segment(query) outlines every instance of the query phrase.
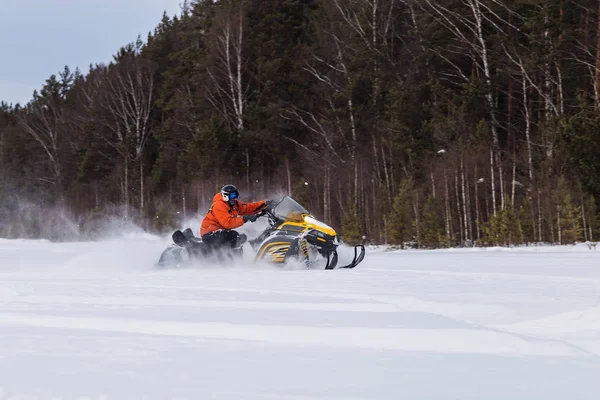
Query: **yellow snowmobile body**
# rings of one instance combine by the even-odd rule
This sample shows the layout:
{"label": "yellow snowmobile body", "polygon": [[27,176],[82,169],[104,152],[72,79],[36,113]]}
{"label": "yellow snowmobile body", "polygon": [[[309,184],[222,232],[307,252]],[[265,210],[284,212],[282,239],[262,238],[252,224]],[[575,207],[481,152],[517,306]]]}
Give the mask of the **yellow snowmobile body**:
{"label": "yellow snowmobile body", "polygon": [[[260,244],[257,251],[256,259],[279,264],[295,259],[310,267],[317,262],[316,258],[322,257],[326,260],[325,269],[335,269],[338,260],[337,249],[339,244],[336,231],[332,228],[313,217],[307,210],[292,199],[286,196],[280,203],[271,210],[266,210],[265,214],[269,219],[269,228],[257,239],[251,242]],[[355,256],[352,263],[341,268],[353,268],[364,259],[365,251],[364,247],[360,245],[355,247]]]}

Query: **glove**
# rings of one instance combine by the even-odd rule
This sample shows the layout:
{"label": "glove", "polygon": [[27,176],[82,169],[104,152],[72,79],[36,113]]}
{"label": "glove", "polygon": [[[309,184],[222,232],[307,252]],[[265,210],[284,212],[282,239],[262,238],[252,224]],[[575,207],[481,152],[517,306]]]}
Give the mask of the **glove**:
{"label": "glove", "polygon": [[274,200],[267,200],[265,201],[266,205],[265,209],[270,210],[271,210],[276,207],[276,206],[278,203],[278,201]]}
{"label": "glove", "polygon": [[259,217],[259,215],[255,214],[253,215],[251,215],[243,216],[243,219],[244,223],[249,222],[255,222]]}

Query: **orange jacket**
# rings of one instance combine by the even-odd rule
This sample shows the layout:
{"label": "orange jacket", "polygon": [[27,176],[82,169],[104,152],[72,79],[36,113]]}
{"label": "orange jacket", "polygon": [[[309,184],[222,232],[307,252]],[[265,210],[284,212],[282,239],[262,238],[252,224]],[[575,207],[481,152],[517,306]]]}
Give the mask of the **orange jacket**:
{"label": "orange jacket", "polygon": [[223,201],[220,191],[214,196],[212,205],[209,211],[201,223],[200,235],[202,236],[210,232],[221,229],[236,229],[244,224],[242,216],[257,214],[266,207],[266,202],[262,201],[250,203],[238,202],[232,206],[227,202]]}

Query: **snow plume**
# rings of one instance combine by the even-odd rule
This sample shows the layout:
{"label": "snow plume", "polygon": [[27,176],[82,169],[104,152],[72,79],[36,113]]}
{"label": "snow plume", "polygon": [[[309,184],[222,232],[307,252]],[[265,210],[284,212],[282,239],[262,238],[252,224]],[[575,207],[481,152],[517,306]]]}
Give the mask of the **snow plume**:
{"label": "snow plume", "polygon": [[[148,235],[152,232],[163,238],[170,240],[171,233],[177,229],[191,228],[195,235],[199,235],[201,222],[205,215],[204,207],[208,211],[214,192],[207,193],[207,203],[201,207],[202,212],[184,211],[171,205],[167,207],[156,206],[156,215],[149,218],[141,216],[135,209],[131,208],[126,212],[121,205],[105,204],[99,209],[78,213],[66,207],[45,204],[32,196],[26,196],[20,193],[17,188],[5,184],[0,189],[0,238],[17,238],[46,239],[59,242],[71,241],[108,240],[125,237],[134,237]],[[266,218],[262,218],[254,223],[245,225],[238,230],[252,239],[259,235],[267,226]],[[281,190],[269,194],[264,199],[280,200],[288,194]],[[250,198],[244,195],[242,200],[250,202],[264,200],[259,197]]]}
{"label": "snow plume", "polygon": [[107,205],[101,210],[89,212],[78,218],[81,235],[79,239],[86,240],[106,240],[111,239],[133,237],[150,235],[145,228],[136,223],[142,219],[130,209],[126,213],[123,206]]}
{"label": "snow plume", "polygon": [[43,205],[24,199],[17,195],[13,194],[8,191],[3,191],[0,203],[0,237],[15,238],[43,238],[61,241],[74,239],[79,237],[80,233],[78,223],[72,220],[66,210],[56,207],[44,207]]}
{"label": "snow plume", "polygon": [[68,208],[57,205],[48,205],[31,200],[4,189],[0,198],[0,238],[21,238],[44,239],[59,242],[85,240],[99,240],[127,236],[144,234],[145,230],[134,222],[137,218],[127,217],[120,206],[105,206],[103,210],[95,210],[76,217]]}

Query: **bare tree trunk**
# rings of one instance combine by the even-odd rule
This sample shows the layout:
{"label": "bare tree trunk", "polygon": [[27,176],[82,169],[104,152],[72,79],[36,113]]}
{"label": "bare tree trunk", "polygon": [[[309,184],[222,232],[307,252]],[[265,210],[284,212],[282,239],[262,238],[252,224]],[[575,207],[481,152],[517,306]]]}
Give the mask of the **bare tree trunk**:
{"label": "bare tree trunk", "polygon": [[124,190],[123,194],[124,204],[125,219],[128,219],[129,215],[129,180],[128,163],[128,155],[126,155],[124,159],[124,186],[123,190]]}
{"label": "bare tree trunk", "polygon": [[45,181],[50,182],[54,185],[56,195],[63,196],[61,184],[61,177],[62,173],[59,158],[59,144],[61,141],[61,128],[59,128],[64,122],[62,107],[50,101],[43,101],[47,104],[40,104],[42,100],[36,102],[32,102],[20,115],[19,122],[24,129],[41,147],[49,163],[51,174],[50,178],[39,177]]}
{"label": "bare tree trunk", "polygon": [[524,72],[522,78],[523,98],[525,117],[526,128],[525,130],[527,146],[528,166],[528,175],[530,180],[529,184],[533,186],[533,172],[532,153],[531,136],[530,138],[531,126],[531,121],[529,108],[530,106],[527,94],[528,89],[525,75]]}
{"label": "bare tree trunk", "polygon": [[454,185],[456,201],[457,213],[459,224],[459,229],[461,246],[464,246],[465,237],[464,236],[464,231],[462,215],[461,208],[459,191],[458,176],[458,171],[455,171],[455,185]]}
{"label": "bare tree trunk", "polygon": [[[553,95],[553,87],[550,69],[550,61],[546,58],[544,65],[544,92],[543,96],[544,100],[544,117],[545,121],[549,121],[551,117],[551,113],[553,109],[556,110],[552,101]],[[553,140],[546,140],[546,155],[549,160],[553,159],[554,151],[554,144]],[[544,37],[546,46],[550,47],[549,30],[547,27],[544,31]],[[548,4],[547,2],[544,11],[544,22],[546,26],[548,25],[549,16],[548,15]],[[549,169],[549,173],[552,174],[552,163],[548,163]]]}
{"label": "bare tree trunk", "polygon": [[[355,153],[353,156],[354,162],[354,199],[355,197],[354,203],[358,206],[357,202],[358,200],[358,164],[356,161]],[[360,208],[357,208],[357,211],[360,212]]]}
{"label": "bare tree trunk", "polygon": [[242,67],[242,54],[243,32],[243,19],[241,13],[239,17],[238,35],[237,46],[235,47],[236,59],[236,73],[237,98],[238,120],[238,130],[242,131],[244,127],[243,121],[244,109],[244,102],[242,84],[242,75],[241,71]]}
{"label": "bare tree trunk", "polygon": [[533,228],[533,236],[532,241],[535,242],[535,241],[538,236],[536,218],[534,202],[533,196],[530,191],[528,194],[531,206],[531,215],[530,215]]}
{"label": "bare tree trunk", "polygon": [[472,246],[474,240],[473,217],[473,212],[471,202],[471,198],[470,181],[467,173],[466,182],[466,207],[467,211],[468,231],[468,235],[469,245]]}
{"label": "bare tree trunk", "polygon": [[550,230],[551,242],[553,245],[556,244],[555,234],[554,227],[554,217],[552,214],[552,210],[553,208],[551,203],[548,208],[548,223]]}
{"label": "bare tree trunk", "polygon": [[287,157],[285,158],[285,162],[287,177],[287,181],[288,183],[287,188],[287,192],[289,196],[292,196],[292,186],[291,175],[289,158]]}
{"label": "bare tree trunk", "polygon": [[[419,5],[453,35],[457,41],[467,47],[465,50],[471,53],[475,73],[480,72],[477,67],[481,67],[483,74],[483,82],[485,86],[485,99],[488,110],[492,144],[491,149],[490,168],[494,168],[494,161],[496,165],[499,182],[501,208],[503,209],[505,205],[504,181],[502,155],[500,147],[498,129],[499,125],[497,116],[498,106],[495,97],[492,66],[486,36],[490,30],[495,30],[502,36],[509,36],[498,24],[517,30],[520,30],[511,23],[514,12],[505,7],[510,13],[509,21],[505,20],[488,5],[479,0],[464,0],[463,4],[468,6],[472,15],[472,19],[467,15],[462,15],[443,5],[447,3],[430,0],[424,0],[414,3]],[[468,83],[474,81],[476,73],[470,78],[465,75],[462,67],[453,62],[442,54],[436,49],[431,50],[454,68],[454,76]],[[490,188],[492,192],[492,209],[495,216],[498,209],[495,193],[496,187],[496,174],[492,173],[491,177]],[[504,3],[495,1],[496,6]]]}
{"label": "bare tree trunk", "polygon": [[515,201],[515,197],[516,177],[516,143],[513,143],[513,147],[512,178],[511,199],[511,205],[514,210]]}
{"label": "bare tree trunk", "polygon": [[144,206],[144,185],[143,164],[143,160],[141,156],[139,158],[139,164],[140,184],[140,213],[143,214]]}
{"label": "bare tree trunk", "polygon": [[520,57],[515,58],[505,49],[506,54],[512,62],[518,66],[521,72],[522,83],[523,106],[525,117],[525,131],[527,147],[528,163],[528,172],[530,188],[533,184],[532,148],[531,143],[531,122],[530,101],[528,95],[528,88],[530,83],[537,90],[540,96],[544,97],[537,86],[534,86],[526,70],[523,62]]}
{"label": "bare tree trunk", "polygon": [[371,181],[372,187],[370,192],[372,197],[371,201],[375,216],[374,221],[374,231],[375,235],[374,240],[379,241],[381,240],[381,218],[377,218],[377,215],[385,214],[385,210],[383,213],[379,213],[380,206],[377,200],[377,196],[378,188],[377,177],[373,176]]}
{"label": "bare tree trunk", "polygon": [[[545,119],[548,120],[551,114],[552,104],[552,94],[551,96],[552,88],[552,84],[550,76],[550,64],[548,60],[548,56],[546,53],[546,59],[544,63],[544,86],[546,95],[544,97],[544,101]],[[544,43],[549,50],[550,45],[550,41],[549,36],[550,33],[548,28],[545,28],[544,33]],[[549,19],[548,10],[548,4],[545,5],[544,12],[544,25],[548,26]]]}
{"label": "bare tree trunk", "polygon": [[562,81],[562,75],[560,67],[557,60],[556,65],[556,69],[558,81],[558,108],[560,111],[561,116],[564,112],[564,97]]}
{"label": "bare tree trunk", "polygon": [[[372,142],[373,164],[373,170],[375,171],[375,175],[378,180],[381,181],[384,179],[381,174],[382,168],[380,168],[380,164],[378,151],[376,139],[374,134],[373,133]],[[391,200],[391,193],[388,193],[388,196]],[[388,190],[389,192],[389,187]]]}
{"label": "bare tree trunk", "polygon": [[[468,0],[470,5],[476,22],[477,38],[478,39],[481,53],[481,60],[483,65],[486,87],[486,98],[488,105],[491,120],[491,124],[493,151],[497,160],[500,187],[501,203],[502,209],[504,209],[504,196],[502,162],[500,152],[497,128],[498,128],[498,123],[496,115],[496,105],[494,101],[491,73],[489,63],[487,46],[483,32],[483,16],[480,7],[480,0]],[[495,188],[494,176],[492,173],[492,192]],[[496,211],[495,202],[495,193],[494,196],[494,216]]]}
{"label": "bare tree trunk", "polygon": [[460,155],[461,181],[461,187],[463,208],[464,230],[464,235],[465,241],[469,241],[469,227],[468,220],[466,194],[466,190],[464,166],[464,162],[462,154]]}
{"label": "bare tree trunk", "polygon": [[[584,26],[583,31],[583,47],[588,53],[590,48],[589,42],[590,40],[591,25],[590,22],[590,18],[591,10],[587,6],[583,15],[584,22],[580,24]],[[597,68],[593,71],[590,64],[588,67],[591,73],[591,81],[593,89],[593,93],[594,105],[595,109],[598,110],[598,94],[596,88],[596,80]],[[589,98],[588,87],[584,86],[583,90],[584,98]],[[597,17],[600,18],[600,13]]]}
{"label": "bare tree trunk", "polygon": [[583,193],[582,192],[581,199],[581,212],[583,223],[584,240],[587,241],[588,241],[588,236],[586,224],[586,217],[584,201]]}
{"label": "bare tree trunk", "polygon": [[144,207],[144,193],[143,154],[147,142],[152,132],[151,121],[151,113],[154,105],[153,94],[154,88],[153,67],[140,58],[141,43],[134,49],[135,53],[124,57],[113,70],[108,70],[103,83],[106,85],[107,89],[102,95],[101,105],[110,117],[103,121],[105,126],[116,135],[116,139],[103,138],[109,145],[117,150],[124,158],[125,192],[124,200],[127,214],[131,203],[129,197],[129,157],[133,154],[133,161],[139,162],[140,192],[140,212],[143,213]]}
{"label": "bare tree trunk", "polygon": [[361,230],[365,233],[370,231],[370,225],[372,208],[367,207],[368,199],[365,188],[365,181],[364,176],[360,181],[361,205],[361,209],[363,210],[364,218],[362,221],[362,225]]}
{"label": "bare tree trunk", "polygon": [[600,109],[600,2],[598,2],[597,20],[596,39],[597,43],[596,48],[595,73],[594,82],[595,94],[595,98],[596,110]]}
{"label": "bare tree trunk", "polygon": [[451,225],[450,221],[451,221],[450,211],[449,196],[449,192],[446,171],[444,176],[445,188],[445,217],[446,233],[448,242],[448,246],[451,247],[452,243],[451,229]]}
{"label": "bare tree trunk", "polygon": [[[475,184],[475,196],[476,218],[476,230],[477,240],[479,243],[481,239],[480,230],[480,225],[481,217],[479,203],[479,197],[478,188],[479,182],[478,180]],[[475,169],[475,173],[477,177],[478,176],[477,171],[477,169]]]}
{"label": "bare tree trunk", "polygon": [[[358,165],[356,157],[357,151],[357,132],[355,119],[354,106],[351,97],[348,97],[347,103],[350,123],[352,141],[351,142],[351,153],[350,155],[351,161],[354,167],[354,205],[357,206],[358,196]],[[350,89],[354,86],[348,69],[344,60],[342,50],[338,41],[336,42],[338,62],[347,82],[347,88]]]}
{"label": "bare tree trunk", "polygon": [[[244,117],[247,95],[244,89],[242,69],[244,61],[242,56],[243,44],[243,14],[241,8],[237,13],[232,9],[228,18],[220,29],[220,33],[217,37],[218,65],[207,69],[212,85],[207,91],[207,98],[213,106],[227,120],[230,130],[240,135],[244,130],[245,126]],[[237,33],[235,26],[237,17]]]}
{"label": "bare tree trunk", "polygon": [[501,154],[500,150],[498,149],[496,153],[496,156],[498,168],[498,172],[499,178],[498,178],[500,190],[501,204],[501,210],[505,210],[505,203],[504,184],[503,170]]}
{"label": "bare tree trunk", "polygon": [[324,214],[325,220],[330,224],[332,220],[331,213],[331,177],[330,166],[329,153],[327,153],[326,158],[326,173],[325,180],[324,203]]}
{"label": "bare tree trunk", "polygon": [[561,209],[560,204],[557,204],[557,225],[558,239],[558,243],[561,244],[562,244],[562,235],[561,222],[560,215]]}
{"label": "bare tree trunk", "polygon": [[[393,163],[390,163],[389,170],[391,187],[391,191],[392,193],[396,193],[396,180],[394,171],[395,171]],[[390,145],[388,150],[389,152],[389,159],[392,160],[394,159],[393,154],[392,148]]]}
{"label": "bare tree trunk", "polygon": [[391,171],[388,171],[387,161],[383,142],[382,141],[381,147],[382,161],[384,170],[384,174],[388,196],[390,201],[390,203],[393,198],[393,194],[395,193],[393,189],[393,179],[391,175]]}
{"label": "bare tree trunk", "polygon": [[538,215],[538,242],[540,242],[541,243],[543,239],[542,234],[542,217],[541,198],[541,194],[539,188],[537,191]]}
{"label": "bare tree trunk", "polygon": [[418,190],[415,190],[414,193],[415,199],[413,202],[413,209],[415,216],[415,222],[417,241],[417,248],[421,248],[421,227],[420,212],[419,195]]}
{"label": "bare tree trunk", "polygon": [[485,200],[485,206],[486,216],[485,220],[489,220],[491,216],[490,210],[489,197],[490,196],[486,195],[484,196]]}
{"label": "bare tree trunk", "polygon": [[490,163],[491,183],[492,205],[493,216],[495,217],[496,215],[496,196],[495,192],[494,175],[494,151],[492,146],[490,149]]}

